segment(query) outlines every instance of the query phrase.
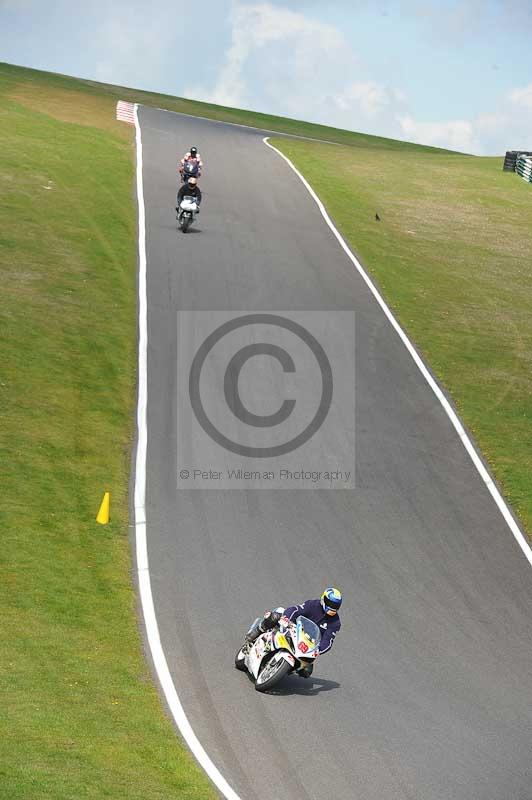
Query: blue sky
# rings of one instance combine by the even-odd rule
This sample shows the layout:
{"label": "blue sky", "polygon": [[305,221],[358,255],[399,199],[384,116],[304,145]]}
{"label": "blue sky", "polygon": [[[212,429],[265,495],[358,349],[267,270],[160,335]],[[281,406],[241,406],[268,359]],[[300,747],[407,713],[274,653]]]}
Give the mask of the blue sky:
{"label": "blue sky", "polygon": [[78,7],[69,0],[0,0],[0,60],[89,78],[305,119],[355,130],[489,155],[501,154],[507,149],[532,149],[532,0],[414,0],[371,2],[364,0],[340,0],[330,4],[311,0],[272,0],[263,3],[244,0],[210,0],[189,4],[166,0],[93,0]]}

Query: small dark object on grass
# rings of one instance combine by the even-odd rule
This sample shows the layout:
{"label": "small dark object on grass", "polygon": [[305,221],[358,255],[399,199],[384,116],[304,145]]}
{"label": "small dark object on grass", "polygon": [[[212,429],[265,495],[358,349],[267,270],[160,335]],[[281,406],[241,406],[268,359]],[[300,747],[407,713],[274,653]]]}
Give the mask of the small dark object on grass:
{"label": "small dark object on grass", "polygon": [[376,221],[380,221],[381,218],[380,217],[378,213],[376,213],[375,216]]}

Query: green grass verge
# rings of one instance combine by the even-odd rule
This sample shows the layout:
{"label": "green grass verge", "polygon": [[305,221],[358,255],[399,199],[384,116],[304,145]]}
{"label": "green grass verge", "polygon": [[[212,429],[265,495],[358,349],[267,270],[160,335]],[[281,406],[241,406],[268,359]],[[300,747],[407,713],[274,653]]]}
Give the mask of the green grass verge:
{"label": "green grass verge", "polygon": [[[369,147],[362,151],[343,147],[339,158],[338,147],[279,139],[271,141],[300,169],[327,206],[338,227],[373,276],[391,308],[423,354],[442,386],[447,390],[529,535],[532,531],[532,436],[532,229],[530,222],[532,188],[513,173],[503,173],[501,159],[438,154],[384,152]],[[342,165],[330,181],[331,158]]]}
{"label": "green grass verge", "polygon": [[[215,794],[186,749],[177,744],[174,730],[164,714],[143,657],[136,619],[136,602],[130,574],[127,492],[134,413],[136,355],[136,227],[133,191],[132,129],[108,119],[108,102],[94,95],[87,122],[83,93],[69,92],[71,104],[61,104],[60,115],[71,115],[68,123],[41,112],[57,110],[55,89],[41,76],[37,111],[11,99],[16,94],[32,96],[23,70],[20,75],[0,68],[0,183],[0,249],[2,253],[1,327],[0,354],[2,529],[0,601],[1,634],[0,793],[2,800],[110,799],[212,798]],[[103,491],[111,490],[112,523],[99,527],[94,520]]]}

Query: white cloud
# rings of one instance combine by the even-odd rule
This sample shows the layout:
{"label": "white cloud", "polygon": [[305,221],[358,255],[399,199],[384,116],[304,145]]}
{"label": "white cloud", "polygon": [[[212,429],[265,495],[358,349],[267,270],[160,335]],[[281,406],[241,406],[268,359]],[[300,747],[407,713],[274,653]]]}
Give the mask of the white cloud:
{"label": "white cloud", "polygon": [[509,99],[512,104],[525,107],[524,108],[532,110],[532,82],[525,87],[513,89],[509,94]]}
{"label": "white cloud", "polygon": [[495,111],[478,115],[474,122],[476,129],[477,138],[481,143],[479,152],[485,154],[500,154],[507,150],[532,150],[532,84],[525,87],[517,87],[509,91],[506,96],[502,97],[497,105]]}
{"label": "white cloud", "polygon": [[[276,6],[268,2],[250,5],[234,4],[231,16],[231,43],[225,54],[224,64],[212,86],[187,86],[183,92],[187,96],[220,104],[259,109],[268,113],[284,115],[327,124],[376,131],[388,136],[384,128],[405,105],[404,93],[396,89],[365,78],[363,66],[340,30],[332,24],[318,21],[300,13]],[[395,133],[400,130],[395,122]]]}
{"label": "white cloud", "polygon": [[190,87],[185,90],[185,94],[223,105],[241,105],[251,102],[249,74],[253,74],[265,89],[275,90],[277,98],[285,96],[287,102],[301,91],[308,92],[309,83],[320,82],[320,71],[324,68],[329,74],[331,61],[334,53],[336,69],[343,58],[348,69],[353,63],[353,54],[341,33],[333,26],[309,19],[301,14],[265,3],[250,5],[235,3],[231,15],[232,34],[230,46],[226,52],[224,64],[213,87]]}
{"label": "white cloud", "polygon": [[494,110],[474,115],[469,119],[421,122],[408,114],[400,117],[403,138],[420,143],[482,155],[501,155],[507,150],[532,150],[532,84],[524,87],[517,87],[509,91],[494,103]]}
{"label": "white cloud", "polygon": [[479,144],[475,152],[491,155],[501,154],[508,150],[532,150],[532,84],[522,87],[516,87],[510,90],[494,104],[494,110],[477,115],[473,121],[476,139]]}
{"label": "white cloud", "polygon": [[398,102],[402,102],[405,98],[404,94],[398,90],[381,85],[373,81],[355,81],[349,85],[346,89],[338,93],[334,98],[335,104],[343,111],[348,111],[352,106],[354,101],[365,115],[370,118],[374,117],[378,114],[392,107]]}
{"label": "white cloud", "polygon": [[436,122],[424,121],[418,121],[409,115],[401,115],[399,120],[404,139],[415,142],[438,147],[442,147],[469,153],[474,152],[478,145],[476,141],[474,124],[468,120],[452,120]]}

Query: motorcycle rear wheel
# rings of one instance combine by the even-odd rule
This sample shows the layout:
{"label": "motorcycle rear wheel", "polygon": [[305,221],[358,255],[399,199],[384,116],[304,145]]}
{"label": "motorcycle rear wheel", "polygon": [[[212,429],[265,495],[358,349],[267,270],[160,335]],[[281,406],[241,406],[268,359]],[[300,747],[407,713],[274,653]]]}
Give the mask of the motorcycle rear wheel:
{"label": "motorcycle rear wheel", "polygon": [[255,689],[260,692],[266,692],[279,682],[292,668],[290,664],[282,658],[272,664],[268,662],[258,675],[255,685]]}

